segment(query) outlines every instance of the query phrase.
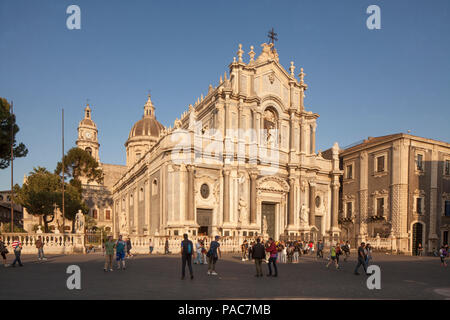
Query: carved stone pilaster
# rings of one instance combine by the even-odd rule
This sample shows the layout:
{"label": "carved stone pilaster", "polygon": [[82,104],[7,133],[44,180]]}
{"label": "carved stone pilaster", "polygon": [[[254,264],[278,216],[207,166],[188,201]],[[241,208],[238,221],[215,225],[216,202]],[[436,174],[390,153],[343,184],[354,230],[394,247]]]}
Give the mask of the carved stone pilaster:
{"label": "carved stone pilaster", "polygon": [[359,224],[359,234],[364,237],[367,236],[367,228],[368,208],[368,191],[366,190],[360,190],[359,193],[359,197],[360,197],[359,201],[360,205]]}

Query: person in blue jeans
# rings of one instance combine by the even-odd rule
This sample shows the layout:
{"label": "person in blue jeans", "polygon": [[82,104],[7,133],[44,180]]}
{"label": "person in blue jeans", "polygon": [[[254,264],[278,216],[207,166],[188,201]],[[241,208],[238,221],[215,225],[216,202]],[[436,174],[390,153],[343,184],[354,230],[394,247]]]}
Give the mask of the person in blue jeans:
{"label": "person in blue jeans", "polygon": [[192,263],[192,255],[194,250],[192,241],[189,240],[187,234],[182,235],[184,239],[181,243],[182,266],[182,275],[181,279],[184,280],[185,276],[185,271],[186,263],[188,266],[191,280],[195,277],[193,276]]}
{"label": "person in blue jeans", "polygon": [[204,248],[202,243],[200,239],[199,238],[196,244],[196,257],[194,261],[194,264],[203,264],[203,248]]}
{"label": "person in blue jeans", "polygon": [[119,235],[119,238],[116,243],[116,255],[117,267],[119,270],[122,266],[123,271],[124,270],[126,269],[125,262],[126,242],[122,239],[122,235]]}
{"label": "person in blue jeans", "polygon": [[266,249],[267,253],[268,251],[270,255],[268,264],[269,272],[268,277],[272,276],[272,270],[271,265],[273,265],[274,269],[274,273],[273,277],[277,277],[278,276],[278,272],[276,263],[278,252],[277,247],[274,240],[271,238],[269,238],[268,245],[268,246]]}
{"label": "person in blue jeans", "polygon": [[11,266],[14,267],[17,261],[19,265],[21,268],[23,265],[21,261],[21,256],[22,244],[20,241],[18,236],[16,236],[13,241],[12,246],[14,250],[15,258]]}

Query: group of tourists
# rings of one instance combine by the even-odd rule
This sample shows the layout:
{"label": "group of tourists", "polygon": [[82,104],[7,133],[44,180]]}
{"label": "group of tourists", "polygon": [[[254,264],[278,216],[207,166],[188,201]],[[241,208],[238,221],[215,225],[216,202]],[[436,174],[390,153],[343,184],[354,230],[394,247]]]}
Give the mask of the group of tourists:
{"label": "group of tourists", "polygon": [[[196,245],[196,259],[193,263],[204,264],[208,263],[208,270],[206,274],[216,276],[218,275],[215,269],[218,259],[221,258],[220,244],[219,241],[220,237],[216,236],[214,240],[210,242],[208,250],[206,251],[205,242],[199,239]],[[181,279],[184,280],[185,278],[185,270],[187,264],[190,274],[190,278],[193,279],[194,278],[192,266],[192,257],[194,254],[194,246],[191,240],[188,239],[188,235],[184,233],[183,237],[183,241],[181,243],[182,269],[182,275]]]}
{"label": "group of tourists", "polygon": [[[23,267],[23,264],[21,260],[21,255],[23,246],[18,236],[15,236],[11,245],[14,255],[14,260],[10,266],[7,262],[7,255],[9,251],[2,237],[0,237],[0,254],[2,258],[3,266],[6,267],[15,267],[17,262],[20,267]],[[41,236],[39,236],[35,243],[35,246],[38,252],[38,260],[41,261],[47,260],[44,254],[44,243],[42,240]]]}
{"label": "group of tourists", "polygon": [[114,241],[112,236],[108,236],[107,241],[103,244],[103,249],[105,257],[104,271],[106,272],[108,271],[113,272],[113,265],[114,257],[115,255],[115,260],[117,264],[117,269],[126,270],[126,264],[125,260],[133,257],[131,252],[132,246],[131,241],[128,237],[126,240],[123,240],[122,235],[119,235],[118,241]]}
{"label": "group of tourists", "polygon": [[[317,257],[323,257],[323,245],[320,240],[316,245],[311,241],[308,242],[304,241],[274,241],[274,244],[277,249],[278,254],[277,257],[277,263],[298,263],[300,256],[305,255],[313,255],[316,250],[317,254]],[[247,261],[252,259],[253,251],[256,241],[249,242],[246,239],[241,245],[241,251],[242,261]],[[270,256],[267,252],[263,260],[268,264]],[[264,244],[265,246],[269,246],[269,241],[265,241],[262,239],[260,239],[260,243]]]}

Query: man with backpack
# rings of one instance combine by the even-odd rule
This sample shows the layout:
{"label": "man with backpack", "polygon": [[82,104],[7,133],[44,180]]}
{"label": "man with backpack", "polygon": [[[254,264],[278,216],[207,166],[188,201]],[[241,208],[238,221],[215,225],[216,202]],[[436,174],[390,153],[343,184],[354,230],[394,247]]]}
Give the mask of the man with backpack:
{"label": "man with backpack", "polygon": [[221,257],[220,244],[218,241],[220,237],[219,236],[215,236],[215,240],[210,242],[210,247],[207,253],[208,263],[208,275],[217,275],[215,268],[216,263],[219,257]]}
{"label": "man with backpack", "polygon": [[181,279],[184,280],[185,276],[185,270],[186,264],[187,262],[190,274],[191,281],[194,277],[193,275],[192,264],[193,244],[188,238],[187,234],[182,235],[184,239],[181,243],[182,268],[182,275]]}

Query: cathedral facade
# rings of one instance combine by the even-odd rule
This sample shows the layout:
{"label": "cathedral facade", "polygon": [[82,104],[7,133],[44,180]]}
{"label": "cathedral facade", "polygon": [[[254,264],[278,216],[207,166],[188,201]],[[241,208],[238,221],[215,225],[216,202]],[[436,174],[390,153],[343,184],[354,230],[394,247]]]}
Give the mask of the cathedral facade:
{"label": "cathedral facade", "polygon": [[306,86],[302,69],[297,79],[293,61],[287,72],[279,62],[278,54],[273,45],[264,43],[258,57],[251,46],[248,63],[244,62],[241,44],[233,62],[215,87],[210,84],[206,96],[202,96],[167,128],[156,120],[155,107],[149,95],[144,108],[144,116],[132,128],[126,142],[127,164],[125,172],[112,186],[112,223],[114,235],[153,236],[168,236],[186,233],[191,235],[254,236],[259,235],[280,238],[284,236],[296,236],[306,239],[339,238],[340,231],[338,222],[339,178],[342,173],[339,168],[339,149],[337,142],[325,157],[315,149],[316,120],[320,115],[306,110],[304,101]]}

